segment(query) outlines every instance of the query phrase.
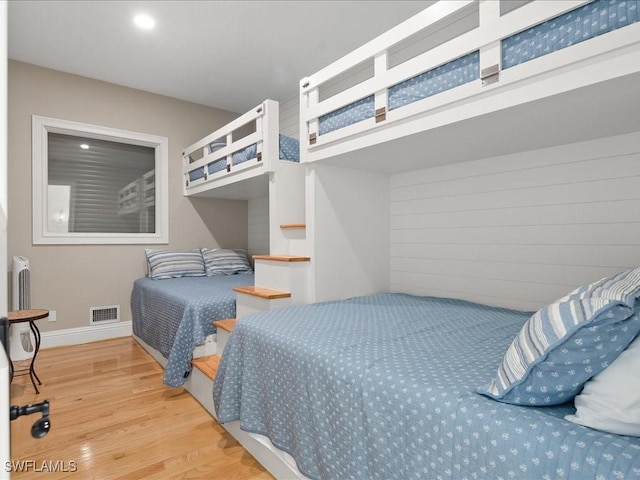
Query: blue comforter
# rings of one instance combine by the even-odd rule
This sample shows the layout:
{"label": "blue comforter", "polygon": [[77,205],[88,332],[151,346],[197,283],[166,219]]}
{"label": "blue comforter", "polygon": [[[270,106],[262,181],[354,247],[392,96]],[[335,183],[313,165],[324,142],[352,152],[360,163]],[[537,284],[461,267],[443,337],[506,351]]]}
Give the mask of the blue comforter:
{"label": "blue comforter", "polygon": [[563,416],[574,411],[572,405],[538,408],[505,405],[475,393],[476,388],[487,383],[495,373],[505,350],[531,313],[494,308],[458,300],[395,294],[383,294],[340,301],[293,307],[246,316],[237,323],[226,346],[214,384],[214,403],[220,423],[238,420],[243,430],[268,436],[273,444],[292,455],[303,473],[312,478],[335,479],[417,479],[462,478],[583,479],[640,478],[640,439],[606,434],[564,421]]}
{"label": "blue comforter", "polygon": [[154,280],[146,277],[135,280],[132,292],[131,302],[134,334],[161,353],[168,360],[163,380],[166,385],[172,387],[181,386],[191,371],[192,348],[217,330],[211,323],[216,320],[235,317],[236,294],[231,289],[236,286],[253,285],[254,276],[245,274],[224,276],[191,277]]}

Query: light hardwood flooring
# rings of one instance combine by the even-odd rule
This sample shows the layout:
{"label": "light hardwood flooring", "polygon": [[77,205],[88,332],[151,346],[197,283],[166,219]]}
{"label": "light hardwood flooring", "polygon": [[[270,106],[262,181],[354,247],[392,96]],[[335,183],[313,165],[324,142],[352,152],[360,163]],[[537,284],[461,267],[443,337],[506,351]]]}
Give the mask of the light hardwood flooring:
{"label": "light hardwood flooring", "polygon": [[[242,446],[221,427],[189,393],[182,389],[170,389],[162,384],[162,368],[130,337],[81,345],[40,350],[36,362],[36,371],[43,383],[37,396],[27,374],[15,377],[11,386],[11,404],[20,406],[49,399],[50,403],[51,430],[43,439],[34,439],[30,433],[31,426],[41,415],[36,413],[11,422],[12,462],[25,461],[29,468],[11,472],[14,479],[46,478],[115,479],[273,479]],[[50,474],[46,469],[59,471]]]}

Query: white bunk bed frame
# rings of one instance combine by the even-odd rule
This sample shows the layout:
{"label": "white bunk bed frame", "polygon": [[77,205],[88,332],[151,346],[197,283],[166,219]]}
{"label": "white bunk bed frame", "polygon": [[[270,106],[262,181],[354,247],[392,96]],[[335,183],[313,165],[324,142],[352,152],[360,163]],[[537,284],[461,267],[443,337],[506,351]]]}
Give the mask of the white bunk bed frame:
{"label": "white bunk bed frame", "polygon": [[[214,198],[245,199],[261,197],[268,195],[268,179],[265,174],[275,171],[279,155],[279,103],[272,100],[265,101],[236,119],[184,149],[183,154],[184,196],[202,196]],[[189,181],[189,172],[199,169],[206,169],[209,163],[226,157],[226,169],[210,174],[206,173],[203,177],[193,181]],[[233,165],[232,154],[256,143],[256,156],[242,163]],[[234,132],[255,125],[255,131],[234,141]],[[210,146],[213,142],[224,140],[227,146],[212,152]],[[201,157],[194,161],[193,157]]]}
{"label": "white bunk bed frame", "polygon": [[[500,15],[500,2],[492,0],[442,0],[363,46],[300,82],[300,163],[332,159],[352,152],[493,112],[597,83],[640,72],[640,22],[610,33],[502,71],[501,66],[501,40],[587,3],[591,0],[534,0],[504,15]],[[184,174],[188,179],[188,172],[226,155],[229,166],[231,153],[254,142],[262,142],[263,161],[256,159],[230,171],[219,172],[196,182],[185,182],[185,195],[224,196],[226,188],[241,180],[249,180],[273,169],[278,156],[278,123],[276,103],[268,100],[260,106],[186,149],[184,153]],[[479,49],[481,79],[390,111],[387,108],[387,92],[389,87]],[[454,22],[477,5],[479,26],[389,69],[389,50],[413,35],[432,27]],[[239,421],[222,425],[277,478],[304,478],[282,453],[263,438],[257,438],[239,428]],[[319,117],[373,94],[375,98],[376,118],[371,118],[323,135],[318,134]],[[374,76],[321,101],[320,89],[363,63],[373,61]],[[184,387],[215,417],[215,413],[210,385],[195,368]],[[254,120],[258,123],[256,133],[232,144],[232,132]],[[221,138],[227,138],[227,147],[212,153],[208,144]],[[192,163],[188,157],[199,149],[204,157]],[[407,164],[405,168],[417,168]]]}
{"label": "white bunk bed frame", "polygon": [[[640,72],[640,23],[636,23],[503,70],[501,64],[501,40],[589,3],[593,0],[534,0],[501,16],[501,2],[492,0],[447,0],[438,2],[316,73],[300,81],[300,121],[301,163],[328,159],[361,149],[530,102],[601,82]],[[389,111],[387,107],[387,94],[389,87],[478,50],[480,79]],[[389,69],[389,50],[413,35],[438,29],[456,22],[477,7],[478,26]],[[319,136],[319,117],[373,94],[375,97],[375,117]],[[320,89],[336,81],[340,75],[350,75],[349,71],[366,62],[373,62],[373,76],[326,99],[320,99]],[[418,168],[415,164],[405,166],[404,171]],[[360,166],[366,166],[369,159],[361,159]]]}

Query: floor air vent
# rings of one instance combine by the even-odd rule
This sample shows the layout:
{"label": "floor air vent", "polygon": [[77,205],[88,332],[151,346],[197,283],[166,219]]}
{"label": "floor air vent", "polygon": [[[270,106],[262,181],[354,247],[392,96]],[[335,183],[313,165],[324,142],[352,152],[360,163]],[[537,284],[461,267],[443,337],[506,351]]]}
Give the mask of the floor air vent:
{"label": "floor air vent", "polygon": [[119,322],[120,320],[120,305],[111,305],[113,306],[90,307],[90,325],[98,325]]}

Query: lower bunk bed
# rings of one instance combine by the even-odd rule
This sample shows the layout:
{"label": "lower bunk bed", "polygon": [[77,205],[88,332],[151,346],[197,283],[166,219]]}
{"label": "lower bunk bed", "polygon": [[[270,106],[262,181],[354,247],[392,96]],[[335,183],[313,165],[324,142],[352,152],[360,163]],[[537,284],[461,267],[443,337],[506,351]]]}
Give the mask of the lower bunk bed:
{"label": "lower bunk bed", "polygon": [[[245,438],[255,437],[278,448],[282,457],[293,459],[302,476],[317,479],[467,478],[578,479],[640,478],[640,422],[629,412],[630,423],[622,423],[623,434],[606,432],[583,426],[589,423],[576,395],[601,370],[607,372],[635,345],[634,356],[640,355],[640,308],[640,270],[625,272],[626,278],[605,279],[575,291],[534,314],[456,300],[403,294],[383,294],[288,308],[245,316],[237,323],[226,346],[214,381],[213,400],[218,421]],[[637,373],[627,368],[625,384],[637,386]],[[538,349],[534,359],[527,356]]]}
{"label": "lower bunk bed", "polygon": [[[193,357],[217,353],[214,338],[216,331],[213,321],[236,317],[236,296],[233,287],[254,285],[254,274],[237,272],[252,272],[245,250],[200,249],[189,251],[147,251],[147,257],[150,261],[151,276],[135,279],[131,296],[132,322],[134,338],[165,368],[163,383],[170,387],[182,387],[192,370],[191,363]],[[189,266],[185,267],[186,262],[196,260]]]}

